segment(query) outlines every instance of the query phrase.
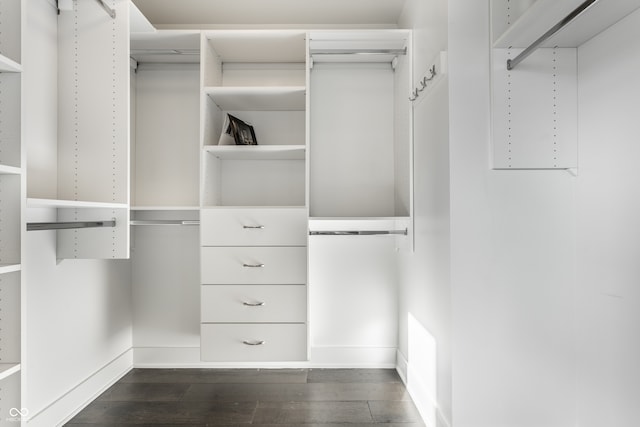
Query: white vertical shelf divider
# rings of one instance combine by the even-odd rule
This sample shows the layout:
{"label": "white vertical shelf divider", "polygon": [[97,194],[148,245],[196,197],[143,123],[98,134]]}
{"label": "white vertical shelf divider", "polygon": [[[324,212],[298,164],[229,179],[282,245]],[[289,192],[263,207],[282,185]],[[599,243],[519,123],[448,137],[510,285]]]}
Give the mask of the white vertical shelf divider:
{"label": "white vertical shelf divider", "polygon": [[130,187],[129,112],[130,108],[129,11],[129,2],[125,0],[105,0],[107,5],[116,12],[113,18],[95,1],[73,1],[73,10],[61,12],[58,25],[59,87],[58,196],[69,201],[90,201],[115,205],[106,207],[86,205],[81,208],[62,204],[56,207],[60,221],[98,221],[116,219],[116,227],[108,228],[58,231],[57,258],[83,258],[104,259],[129,258],[129,201]]}
{"label": "white vertical shelf divider", "polygon": [[23,138],[24,116],[22,65],[22,49],[25,18],[26,0],[0,0],[0,407],[0,423],[7,421],[16,421],[15,425],[26,425],[25,417],[15,417],[13,407],[21,412],[25,399],[23,363],[24,355],[25,293],[21,264],[24,252],[22,243],[24,239],[25,217],[26,178],[24,173],[25,153]]}

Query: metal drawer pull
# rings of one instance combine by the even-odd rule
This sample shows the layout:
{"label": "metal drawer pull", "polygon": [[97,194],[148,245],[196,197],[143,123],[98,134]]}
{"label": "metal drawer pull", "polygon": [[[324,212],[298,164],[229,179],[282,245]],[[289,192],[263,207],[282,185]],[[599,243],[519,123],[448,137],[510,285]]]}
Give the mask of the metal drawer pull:
{"label": "metal drawer pull", "polygon": [[265,305],[265,302],[259,302],[253,303],[247,302],[243,302],[243,305],[251,307],[260,307]]}
{"label": "metal drawer pull", "polygon": [[245,340],[242,342],[246,345],[253,346],[257,346],[264,345],[266,341],[262,340],[257,340],[249,341]]}
{"label": "metal drawer pull", "polygon": [[261,268],[265,267],[265,264],[249,264],[243,263],[243,267],[248,268]]}
{"label": "metal drawer pull", "polygon": [[266,227],[262,225],[253,226],[243,225],[243,228],[246,229],[263,229]]}

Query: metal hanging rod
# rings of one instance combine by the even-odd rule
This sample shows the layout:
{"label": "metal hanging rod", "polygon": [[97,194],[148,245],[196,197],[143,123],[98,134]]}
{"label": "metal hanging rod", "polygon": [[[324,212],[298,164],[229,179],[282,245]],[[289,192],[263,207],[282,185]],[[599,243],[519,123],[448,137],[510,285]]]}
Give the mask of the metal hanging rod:
{"label": "metal hanging rod", "polygon": [[407,55],[407,47],[400,49],[312,49],[310,53],[312,55]]}
{"label": "metal hanging rod", "polygon": [[521,62],[530,55],[544,42],[551,37],[561,29],[571,22],[599,0],[587,0],[584,2],[568,15],[550,29],[540,37],[513,59],[507,60],[507,70],[512,70]]}
{"label": "metal hanging rod", "polygon": [[104,1],[105,0],[96,0],[102,7],[110,16],[113,19],[115,19],[116,15],[116,11],[108,6]]}
{"label": "metal hanging rod", "polygon": [[38,223],[27,223],[27,231],[53,230],[68,229],[96,228],[105,227],[116,227],[116,222],[114,219],[109,221],[91,221],[69,222],[60,222]]}
{"label": "metal hanging rod", "polygon": [[408,235],[408,231],[406,228],[402,230],[364,230],[342,231],[310,231],[308,235],[315,236],[354,236],[377,235]]}
{"label": "metal hanging rod", "polygon": [[131,220],[129,225],[138,226],[148,226],[169,225],[199,225],[201,221],[195,220]]}

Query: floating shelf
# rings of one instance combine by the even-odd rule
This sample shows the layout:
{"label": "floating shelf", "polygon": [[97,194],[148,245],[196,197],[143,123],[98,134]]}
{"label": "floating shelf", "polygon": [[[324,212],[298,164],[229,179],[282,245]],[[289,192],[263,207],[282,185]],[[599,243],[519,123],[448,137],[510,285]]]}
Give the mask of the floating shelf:
{"label": "floating shelf", "polygon": [[254,146],[232,145],[219,146],[205,146],[204,151],[222,160],[300,160],[304,159],[306,150],[304,145],[260,145]]}
{"label": "floating shelf", "polygon": [[12,264],[0,263],[0,274],[5,274],[20,271],[21,269],[21,264]]}
{"label": "floating shelf", "polygon": [[16,363],[13,364],[9,363],[3,363],[1,364],[0,365],[0,381],[20,371],[21,369],[21,365]]}
{"label": "floating shelf", "polygon": [[[537,0],[503,33],[497,37],[494,43],[494,48],[525,48],[532,43],[581,4],[585,0]],[[581,15],[546,42],[540,47],[577,47],[615,23],[636,9],[640,7],[640,0],[600,0],[594,4]]]}
{"label": "floating shelf", "polygon": [[224,111],[304,111],[306,103],[305,98],[306,88],[302,86],[268,86],[264,87],[207,87],[202,90]]}
{"label": "floating shelf", "polygon": [[4,165],[0,165],[0,175],[20,175],[21,173],[21,168],[17,167],[10,166]]}
{"label": "floating shelf", "polygon": [[9,72],[18,73],[22,71],[22,67],[20,64],[5,56],[0,54],[0,72]]}
{"label": "floating shelf", "polygon": [[94,208],[117,209],[124,209],[128,208],[128,204],[96,202],[78,201],[69,200],[49,199],[27,198],[27,208]]}

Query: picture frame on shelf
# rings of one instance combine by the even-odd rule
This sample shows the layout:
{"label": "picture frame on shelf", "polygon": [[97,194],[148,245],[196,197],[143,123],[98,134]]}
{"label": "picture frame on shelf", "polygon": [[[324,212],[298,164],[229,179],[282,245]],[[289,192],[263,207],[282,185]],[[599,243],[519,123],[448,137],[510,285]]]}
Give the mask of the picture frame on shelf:
{"label": "picture frame on shelf", "polygon": [[227,114],[230,123],[231,135],[233,136],[236,145],[258,145],[257,140],[253,126],[234,116]]}
{"label": "picture frame on shelf", "polygon": [[224,120],[222,128],[223,130],[219,139],[218,145],[235,145],[235,140],[232,134],[232,130],[229,117],[229,114],[225,114]]}

